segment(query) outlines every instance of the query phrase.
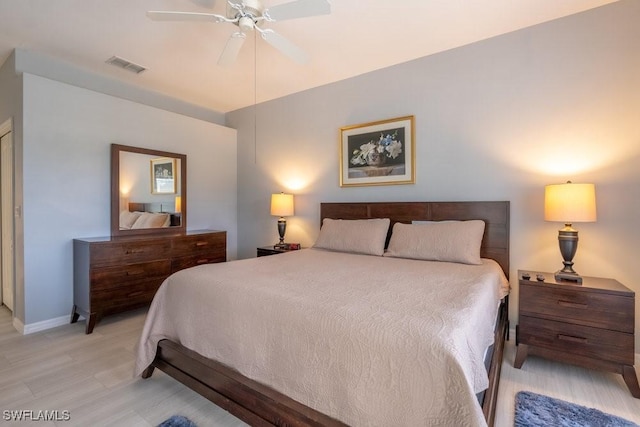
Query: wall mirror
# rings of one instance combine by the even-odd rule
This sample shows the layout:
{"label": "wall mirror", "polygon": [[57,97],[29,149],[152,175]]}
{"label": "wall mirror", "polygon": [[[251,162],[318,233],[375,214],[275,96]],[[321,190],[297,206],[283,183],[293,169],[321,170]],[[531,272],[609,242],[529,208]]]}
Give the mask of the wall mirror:
{"label": "wall mirror", "polygon": [[186,232],[186,189],[186,174],[187,170],[186,155],[157,150],[121,145],[112,143],[111,148],[111,236],[124,236],[144,234],[172,234]]}

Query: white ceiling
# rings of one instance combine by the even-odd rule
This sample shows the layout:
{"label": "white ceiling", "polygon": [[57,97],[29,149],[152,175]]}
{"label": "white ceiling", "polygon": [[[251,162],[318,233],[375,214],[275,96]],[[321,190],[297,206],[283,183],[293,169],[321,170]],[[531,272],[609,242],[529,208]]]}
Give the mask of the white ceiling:
{"label": "white ceiling", "polygon": [[[225,112],[354,76],[610,3],[614,0],[332,0],[332,15],[269,23],[265,27],[272,28],[305,50],[312,58],[306,66],[295,63],[263,41],[249,36],[235,64],[229,68],[222,68],[215,64],[230,34],[238,29],[234,25],[197,22],[153,22],[144,15],[149,10],[176,10],[225,14],[225,0],[0,0],[0,64],[14,48],[19,47],[59,58],[87,70],[177,98],[216,111]],[[138,75],[107,65],[104,61],[115,55],[149,68]],[[289,0],[264,0],[267,8]]]}

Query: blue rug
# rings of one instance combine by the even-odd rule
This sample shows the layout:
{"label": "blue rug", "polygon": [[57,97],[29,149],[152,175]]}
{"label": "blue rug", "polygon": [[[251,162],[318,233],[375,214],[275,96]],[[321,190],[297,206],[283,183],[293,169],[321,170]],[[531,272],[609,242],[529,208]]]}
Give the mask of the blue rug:
{"label": "blue rug", "polygon": [[604,413],[596,409],[582,406],[530,392],[521,391],[516,394],[515,415],[514,427],[536,427],[540,426],[577,427],[640,427],[639,425],[619,417]]}
{"label": "blue rug", "polygon": [[191,421],[187,418],[183,416],[179,415],[175,415],[158,425],[158,427],[197,427],[196,424]]}

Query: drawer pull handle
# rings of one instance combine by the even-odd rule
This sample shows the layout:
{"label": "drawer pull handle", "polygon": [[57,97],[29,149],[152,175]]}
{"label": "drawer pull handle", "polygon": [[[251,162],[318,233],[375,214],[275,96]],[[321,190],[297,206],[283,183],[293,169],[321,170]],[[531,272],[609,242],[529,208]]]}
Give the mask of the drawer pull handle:
{"label": "drawer pull handle", "polygon": [[133,254],[144,253],[144,250],[140,249],[129,249],[131,250],[126,250],[125,254]]}
{"label": "drawer pull handle", "polygon": [[196,264],[201,265],[199,264],[204,264],[209,263],[209,260],[207,259],[200,259],[196,261]]}
{"label": "drawer pull handle", "polygon": [[558,300],[558,305],[565,307],[575,308],[579,308],[584,309],[588,308],[588,304],[576,303],[568,301]]}
{"label": "drawer pull handle", "polygon": [[196,242],[195,245],[197,247],[207,246],[208,244],[208,242],[204,241],[199,241],[201,242]]}
{"label": "drawer pull handle", "polygon": [[587,338],[577,337],[560,334],[557,335],[559,336],[557,336],[559,340],[572,342],[579,343],[587,343]]}

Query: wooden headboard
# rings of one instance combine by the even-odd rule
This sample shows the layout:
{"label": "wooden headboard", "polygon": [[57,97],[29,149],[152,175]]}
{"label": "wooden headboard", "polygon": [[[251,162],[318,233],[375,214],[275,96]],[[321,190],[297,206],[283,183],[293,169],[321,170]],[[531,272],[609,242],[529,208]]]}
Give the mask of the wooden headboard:
{"label": "wooden headboard", "polygon": [[175,204],[164,202],[166,203],[155,202],[157,203],[147,202],[128,202],[128,208],[131,213],[135,211],[139,212],[162,213],[167,213],[166,209],[163,212],[163,204],[165,208],[169,205],[169,208],[173,208]]}
{"label": "wooden headboard", "polygon": [[481,257],[493,259],[501,266],[507,278],[509,278],[509,241],[510,219],[510,201],[494,201],[480,202],[467,201],[463,202],[385,202],[321,203],[321,222],[324,218],[341,219],[356,219],[389,218],[391,222],[386,244],[388,244],[393,226],[396,222],[407,223],[416,220],[440,221],[445,220],[468,220],[479,219],[485,221],[485,231],[481,246]]}

